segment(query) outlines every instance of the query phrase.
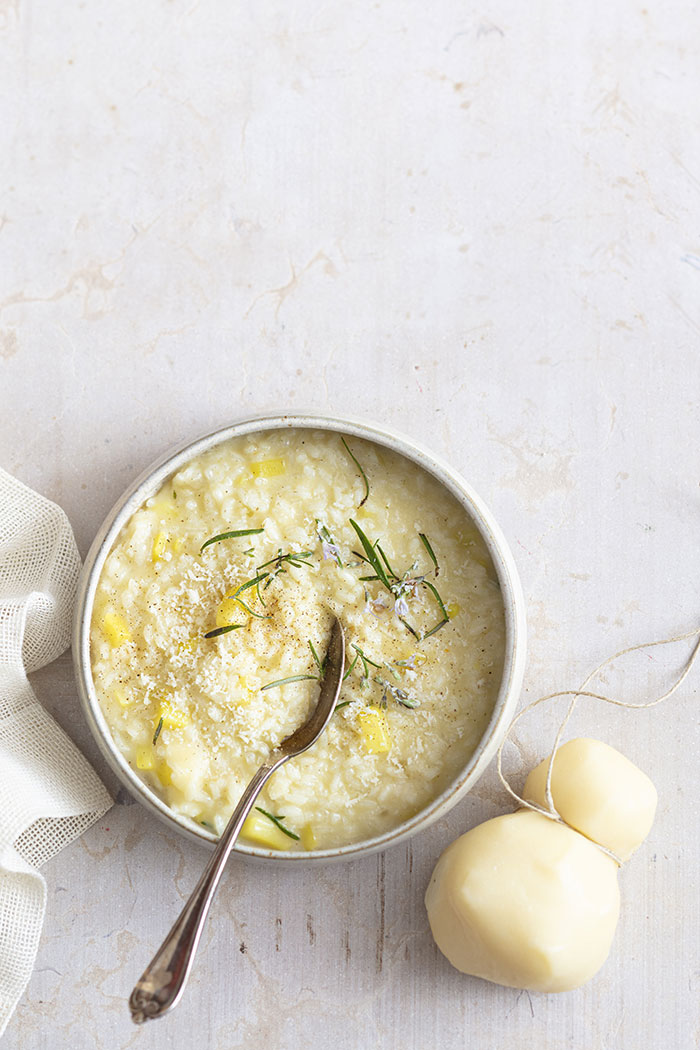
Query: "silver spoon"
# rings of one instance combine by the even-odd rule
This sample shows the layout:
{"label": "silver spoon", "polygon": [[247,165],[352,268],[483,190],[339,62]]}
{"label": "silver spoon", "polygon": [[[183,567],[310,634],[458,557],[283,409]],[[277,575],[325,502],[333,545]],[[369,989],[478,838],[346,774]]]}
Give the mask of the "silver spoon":
{"label": "silver spoon", "polygon": [[319,737],[326,727],[334,710],[342,682],[345,662],[345,647],[343,630],[339,620],[335,617],[332,626],[317,705],[306,722],[278,745],[266,764],[257,771],[246,788],[227,825],[198,883],[175,923],[131,993],[129,1004],[133,1022],[138,1023],[161,1016],[178,1004],[189,976],[206,918],[225,865],[242,827],[259,793],[272,774],[289,759],[307,750]]}

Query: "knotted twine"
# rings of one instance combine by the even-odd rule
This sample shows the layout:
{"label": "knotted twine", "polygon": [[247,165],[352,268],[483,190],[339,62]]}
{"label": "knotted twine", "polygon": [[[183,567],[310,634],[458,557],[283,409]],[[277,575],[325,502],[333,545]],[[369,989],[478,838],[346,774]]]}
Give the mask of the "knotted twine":
{"label": "knotted twine", "polygon": [[[565,729],[573,714],[580,696],[631,709],[643,709],[656,706],[671,697],[680,687],[688,676],[700,652],[700,627],[691,631],[668,638],[640,644],[628,647],[607,658],[588,675],[579,689],[558,691],[543,696],[529,703],[513,719],[497,753],[497,772],[503,786],[519,807],[529,809],[551,820],[571,827],[554,806],[551,784],[555,757]],[[502,754],[504,746],[518,721],[538,705],[566,696],[570,697],[567,712],[559,727],[549,756],[545,792],[545,807],[519,796],[511,786],[502,771]],[[586,690],[586,686],[608,666],[628,654],[657,646],[673,644],[691,638],[698,638],[680,674],[669,689],[660,696],[642,703],[630,703],[605,695]],[[624,862],[611,850],[594,840],[589,839],[619,866]]]}

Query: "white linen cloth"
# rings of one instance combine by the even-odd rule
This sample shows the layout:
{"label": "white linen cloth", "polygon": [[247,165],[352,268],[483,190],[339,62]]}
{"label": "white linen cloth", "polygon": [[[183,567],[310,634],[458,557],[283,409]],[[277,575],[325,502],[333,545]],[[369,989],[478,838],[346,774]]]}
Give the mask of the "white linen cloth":
{"label": "white linen cloth", "polygon": [[26,675],[58,657],[70,644],[72,612],[81,562],[69,522],[61,509],[0,469],[0,1036],[29,980],[36,955],[46,904],[46,883],[37,868],[102,816],[113,802],[87,761],[37,701]]}

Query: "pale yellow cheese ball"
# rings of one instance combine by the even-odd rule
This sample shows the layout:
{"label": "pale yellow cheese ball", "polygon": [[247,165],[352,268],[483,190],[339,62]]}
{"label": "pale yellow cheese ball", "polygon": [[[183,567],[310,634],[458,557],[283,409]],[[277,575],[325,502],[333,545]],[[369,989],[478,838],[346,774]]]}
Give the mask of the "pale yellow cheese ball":
{"label": "pale yellow cheese ball", "polygon": [[[559,992],[573,989],[591,979],[607,958],[619,914],[618,864],[591,840],[592,835],[624,860],[649,832],[656,807],[656,791],[646,775],[614,749],[598,741],[582,739],[569,742],[557,751],[551,790],[555,806],[568,823],[564,825],[528,809],[489,820],[461,836],[441,855],[426,893],[426,905],[433,935],[440,949],[457,969],[502,985],[545,992]],[[543,805],[547,762],[543,762],[528,777],[524,797]]]}
{"label": "pale yellow cheese ball", "polygon": [[[647,836],[653,823],[657,802],[657,792],[651,780],[633,763],[613,747],[596,739],[576,738],[562,745],[555,755],[551,784],[553,801],[556,809],[564,821],[594,841],[613,851],[622,860],[627,860]],[[522,797],[545,807],[545,788],[549,759],[545,759],[528,775]]]}
{"label": "pale yellow cheese ball", "polygon": [[546,992],[559,992],[575,988],[593,976],[606,959],[618,920],[619,900],[616,864],[578,833],[529,810],[522,810],[487,821],[464,834],[441,855],[426,893],[426,905],[432,932],[440,950],[457,969],[502,985]]}

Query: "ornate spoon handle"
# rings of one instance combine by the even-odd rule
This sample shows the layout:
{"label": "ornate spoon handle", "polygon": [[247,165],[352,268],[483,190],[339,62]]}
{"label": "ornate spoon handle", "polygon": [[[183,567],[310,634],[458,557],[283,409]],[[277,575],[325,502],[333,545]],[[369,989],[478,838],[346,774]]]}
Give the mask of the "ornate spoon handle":
{"label": "ornate spoon handle", "polygon": [[267,779],[289,756],[284,756],[272,765],[262,766],[250,781],[232,815],[201,877],[178,918],[131,993],[129,1004],[133,1021],[140,1023],[163,1015],[177,1004],[183,992],[192,967],[206,917],[227,860],[244,822]]}

